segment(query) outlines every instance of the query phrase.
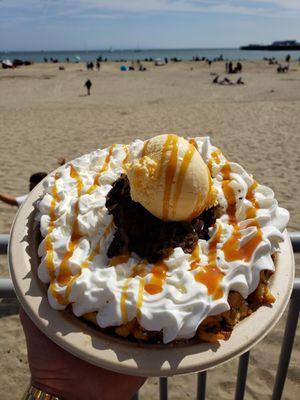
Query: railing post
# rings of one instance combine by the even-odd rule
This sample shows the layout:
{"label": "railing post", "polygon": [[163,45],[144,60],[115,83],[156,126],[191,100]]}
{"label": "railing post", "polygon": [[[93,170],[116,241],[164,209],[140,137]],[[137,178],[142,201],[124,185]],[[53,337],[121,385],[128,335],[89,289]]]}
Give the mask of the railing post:
{"label": "railing post", "polygon": [[7,254],[8,243],[9,239],[9,235],[7,234],[0,234],[0,254]]}
{"label": "railing post", "polygon": [[299,316],[300,302],[300,284],[299,280],[294,282],[294,288],[290,303],[285,330],[284,336],[281,348],[280,356],[272,396],[272,400],[280,400],[282,396],[283,391],[285,382],[290,360],[292,350]]}
{"label": "railing post", "polygon": [[206,382],[207,372],[205,371],[198,373],[197,382],[197,400],[205,400],[206,390]]}
{"label": "railing post", "polygon": [[11,298],[15,298],[16,296],[14,290],[13,284],[11,280],[12,279],[2,278],[0,280],[0,298],[4,298],[6,299]]}
{"label": "railing post", "polygon": [[168,400],[168,379],[166,377],[162,377],[161,379],[160,377],[159,384],[160,396],[160,400]]}
{"label": "railing post", "polygon": [[243,400],[245,391],[247,375],[248,371],[248,366],[250,353],[249,351],[240,356],[239,361],[237,378],[235,394],[235,400]]}
{"label": "railing post", "polygon": [[289,232],[289,236],[292,244],[293,250],[294,252],[299,253],[300,251],[300,232]]}

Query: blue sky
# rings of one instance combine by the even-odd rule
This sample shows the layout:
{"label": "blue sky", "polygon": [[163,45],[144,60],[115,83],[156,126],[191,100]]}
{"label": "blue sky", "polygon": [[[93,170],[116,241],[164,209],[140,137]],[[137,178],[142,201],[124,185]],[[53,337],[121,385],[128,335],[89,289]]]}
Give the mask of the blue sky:
{"label": "blue sky", "polygon": [[115,49],[134,48],[180,48],[237,47],[242,44],[269,42],[282,39],[296,39],[300,41],[300,0],[105,0],[0,0],[0,50],[28,50],[105,49],[111,46]]}

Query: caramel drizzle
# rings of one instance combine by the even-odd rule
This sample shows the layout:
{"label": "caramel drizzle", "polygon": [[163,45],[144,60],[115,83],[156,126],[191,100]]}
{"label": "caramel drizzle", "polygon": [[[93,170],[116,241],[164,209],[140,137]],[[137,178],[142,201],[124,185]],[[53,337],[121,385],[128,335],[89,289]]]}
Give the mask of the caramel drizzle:
{"label": "caramel drizzle", "polygon": [[146,279],[142,278],[140,280],[138,294],[137,302],[136,306],[137,310],[136,309],[137,320],[140,321],[142,317],[142,312],[141,310],[143,302],[143,296],[144,292],[145,280]]}
{"label": "caramel drizzle", "polygon": [[[67,286],[65,294],[65,298],[62,300],[66,303],[63,304],[69,304],[69,301],[68,301],[73,285],[77,279],[77,278],[81,276],[82,270],[83,269],[89,267],[89,266],[96,256],[99,254],[101,249],[101,245],[100,240],[96,247],[92,250],[91,254],[81,263],[80,267],[80,271],[70,279],[67,285]],[[105,239],[111,230],[113,223],[112,221],[107,227],[104,232],[101,240]]]}
{"label": "caramel drizzle", "polygon": [[121,312],[123,324],[124,323],[126,324],[128,321],[128,315],[126,305],[126,301],[128,297],[128,288],[131,278],[127,278],[124,283],[122,290],[121,298],[120,303]]}
{"label": "caramel drizzle", "polygon": [[190,263],[191,268],[190,269],[192,270],[197,268],[201,261],[200,254],[200,246],[197,244],[194,249],[191,255],[191,265]]}
{"label": "caramel drizzle", "polygon": [[221,233],[222,233],[222,229],[220,224],[219,224],[214,238],[210,242],[209,246],[208,259],[208,264],[202,268],[195,276],[195,280],[202,283],[207,287],[208,293],[210,295],[215,299],[220,299],[223,295],[223,291],[221,287],[220,288],[220,283],[224,276],[222,272],[217,266],[217,245],[220,239]]}
{"label": "caramel drizzle", "polygon": [[[240,240],[242,236],[237,225],[236,225],[230,238],[226,241],[222,247],[222,250],[224,254],[226,261],[234,261],[239,260],[250,261],[254,251],[257,246],[263,239],[262,232],[261,228],[257,225],[254,225],[257,227],[257,231],[255,235],[250,239],[242,246],[240,246]],[[247,226],[254,226],[252,223]]]}
{"label": "caramel drizzle", "polygon": [[69,267],[69,259],[72,257],[75,250],[78,245],[81,236],[79,232],[77,219],[78,213],[78,203],[82,192],[83,184],[82,179],[73,165],[70,165],[70,175],[76,182],[77,190],[77,194],[78,198],[74,206],[74,220],[72,228],[72,232],[70,241],[67,252],[65,254],[59,268],[59,274],[57,277],[57,281],[59,284],[66,285],[69,281],[72,275],[72,273]]}
{"label": "caramel drizzle", "polygon": [[257,188],[258,184],[255,180],[250,187],[249,187],[246,195],[246,199],[250,201],[252,203],[252,207],[248,208],[246,212],[246,219],[248,219],[255,218],[257,209],[259,209],[259,205],[256,199],[255,200],[254,190]]}
{"label": "caramel drizzle", "polygon": [[[226,261],[230,261],[243,260],[247,262],[250,261],[254,251],[263,238],[262,231],[257,221],[250,222],[247,226],[257,226],[257,233],[242,246],[240,246],[240,241],[242,237],[236,218],[236,204],[234,191],[230,186],[230,173],[231,171],[230,164],[227,162],[222,169],[224,179],[222,183],[222,188],[228,204],[226,212],[229,216],[229,223],[233,226],[233,230],[232,234],[222,247],[222,249]],[[256,211],[259,206],[254,195],[254,190],[259,185],[255,181],[249,188],[247,192],[246,198],[252,203],[252,207],[247,210],[246,215],[247,220],[256,216]]]}
{"label": "caramel drizzle", "polygon": [[166,155],[166,153],[170,146],[171,150],[169,159],[166,170],[165,179],[165,185],[163,199],[163,215],[162,219],[167,222],[169,214],[169,210],[171,207],[170,200],[173,180],[175,175],[177,165],[178,143],[178,135],[168,135],[162,151],[161,168],[164,164],[164,162]]}
{"label": "caramel drizzle", "polygon": [[[222,249],[226,261],[230,261],[243,260],[249,262],[256,247],[263,240],[262,231],[257,221],[253,221],[248,224],[248,226],[257,226],[257,233],[242,246],[240,246],[240,241],[242,237],[236,218],[236,203],[234,189],[230,186],[231,182],[230,176],[231,170],[229,162],[226,162],[221,171],[223,178],[222,187],[227,203],[227,207],[226,211],[229,217],[229,224],[233,226],[233,231],[229,239],[223,244]],[[208,289],[208,293],[217,299],[223,296],[223,292],[220,283],[224,275],[217,266],[217,250],[216,246],[220,239],[221,233],[221,226],[219,225],[217,232],[209,247],[208,260],[208,265],[201,269],[201,271],[194,276],[196,280],[206,285]],[[254,206],[247,210],[247,218],[254,218],[256,215],[256,211],[259,206],[254,196],[254,191],[257,186],[255,181],[248,190],[246,197],[252,204]],[[191,269],[197,268],[197,263],[192,262]],[[217,157],[220,153],[212,154],[213,157]]]}
{"label": "caramel drizzle", "polygon": [[167,276],[168,266],[161,260],[156,263],[151,270],[152,276],[149,283],[145,284],[145,289],[149,294],[153,295],[159,293],[163,290],[163,285]]}
{"label": "caramel drizzle", "polygon": [[191,138],[187,141],[192,145],[198,150],[198,147],[195,139],[193,138]]}
{"label": "caramel drizzle", "polygon": [[122,164],[124,168],[125,166],[128,161],[129,155],[129,151],[127,146],[123,144],[122,146],[124,150],[125,154],[125,159],[124,157]]}
{"label": "caramel drizzle", "polygon": [[194,154],[196,150],[195,146],[191,144],[185,154],[182,161],[179,172],[176,184],[173,207],[173,216],[176,212],[179,198],[181,193],[184,180],[186,172]]}
{"label": "caramel drizzle", "polygon": [[144,142],[143,147],[141,155],[141,157],[144,157],[147,151],[149,143],[149,140],[145,141]]}
{"label": "caramel drizzle", "polygon": [[45,239],[45,247],[47,254],[45,260],[50,278],[52,282],[55,278],[55,267],[53,259],[54,252],[53,245],[51,238],[51,234],[55,227],[54,223],[56,219],[55,208],[60,199],[58,195],[56,183],[57,177],[56,179],[56,175],[54,179],[54,184],[52,190],[52,198],[50,206],[50,220],[47,231],[47,235]]}
{"label": "caramel drizzle", "polygon": [[109,151],[99,172],[95,175],[93,184],[90,187],[87,191],[88,194],[90,194],[99,186],[98,181],[102,174],[107,171],[112,154],[114,149],[116,145],[114,144],[110,146]]}
{"label": "caramel drizzle", "polygon": [[230,163],[226,162],[221,171],[223,175],[222,188],[225,197],[227,202],[227,206],[226,213],[228,214],[229,218],[229,224],[236,224],[236,202],[235,193],[232,187],[230,186],[231,182],[230,176],[231,170]]}
{"label": "caramel drizzle", "polygon": [[221,158],[219,157],[223,154],[222,153],[220,149],[215,149],[211,154],[211,156],[208,161],[207,165],[211,173],[212,173],[212,166],[215,161],[216,164],[220,164],[221,162]]}
{"label": "caramel drizzle", "polygon": [[[205,202],[203,205],[203,197],[201,192],[199,192],[196,203],[192,212],[189,217],[189,221],[193,220],[196,217],[202,212],[204,211],[205,207]],[[209,170],[207,169],[209,184],[209,192],[208,196],[211,196],[212,191],[212,181]]]}

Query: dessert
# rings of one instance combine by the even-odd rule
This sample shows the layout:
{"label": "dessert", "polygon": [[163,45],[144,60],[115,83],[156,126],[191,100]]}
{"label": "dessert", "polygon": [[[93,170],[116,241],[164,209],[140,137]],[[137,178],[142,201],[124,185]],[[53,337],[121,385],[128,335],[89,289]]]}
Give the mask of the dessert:
{"label": "dessert", "polygon": [[164,221],[183,221],[193,219],[194,216],[198,216],[203,210],[213,205],[214,199],[212,192],[211,177],[207,166],[193,144],[183,138],[171,135],[160,135],[150,139],[146,143],[140,156],[135,158],[126,168],[126,172],[130,183],[130,192],[132,200],[139,203],[151,213]]}
{"label": "dessert", "polygon": [[44,184],[44,193],[37,206],[42,238],[38,251],[41,258],[37,276],[48,286],[48,299],[51,306],[59,311],[69,307],[75,315],[93,321],[99,328],[132,340],[169,343],[180,340],[214,341],[228,339],[235,324],[264,304],[270,304],[275,300],[268,288],[269,277],[275,271],[274,258],[289,218],[288,211],[279,207],[271,189],[258,183],[239,164],[228,161],[219,149],[212,145],[208,137],[194,138],[187,141],[175,135],[161,135],[147,141],[136,140],[128,145],[115,144],[106,149],[98,150],[78,158],[47,178]]}

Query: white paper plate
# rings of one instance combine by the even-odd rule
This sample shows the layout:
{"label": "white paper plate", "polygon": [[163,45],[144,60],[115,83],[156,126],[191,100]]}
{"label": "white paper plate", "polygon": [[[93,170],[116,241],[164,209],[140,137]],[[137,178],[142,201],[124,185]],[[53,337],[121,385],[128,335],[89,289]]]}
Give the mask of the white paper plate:
{"label": "white paper plate", "polygon": [[279,320],[288,304],[293,285],[294,273],[294,260],[292,248],[287,232],[283,233],[285,240],[280,246],[280,252],[276,258],[276,271],[271,280],[271,290],[277,301],[270,307],[262,307],[245,319],[236,325],[229,340],[213,344],[206,343],[181,345],[138,345],[122,339],[117,339],[99,331],[66,311],[57,311],[51,308],[47,299],[46,288],[39,280],[36,273],[39,262],[37,254],[37,247],[40,239],[38,227],[34,221],[35,212],[34,203],[42,193],[42,184],[39,184],[30,194],[16,216],[12,229],[9,247],[9,258],[10,272],[18,299],[32,320],[50,339],[69,352],[80,358],[98,366],[122,373],[144,376],[169,376],[207,370],[223,363],[245,352],[263,339]]}

